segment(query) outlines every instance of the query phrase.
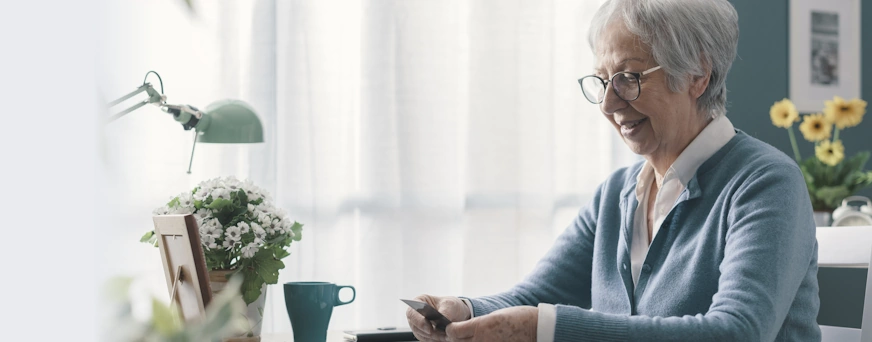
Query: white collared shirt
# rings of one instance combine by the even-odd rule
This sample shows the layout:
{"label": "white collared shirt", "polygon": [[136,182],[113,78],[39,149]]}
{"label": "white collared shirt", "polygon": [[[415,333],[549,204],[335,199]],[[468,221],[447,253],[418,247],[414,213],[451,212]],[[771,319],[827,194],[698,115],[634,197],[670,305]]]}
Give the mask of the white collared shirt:
{"label": "white collared shirt", "polygon": [[[657,235],[664,220],[675,205],[677,200],[699,167],[707,160],[730,141],[736,133],[734,127],[729,119],[724,116],[719,116],[707,125],[681,153],[668,170],[657,193],[654,203],[654,223],[652,231],[652,242]],[[653,167],[646,161],[637,177],[636,197],[639,203],[634,216],[633,232],[630,249],[633,283],[637,282],[649,248],[647,222],[647,204],[651,186],[655,180]],[[553,342],[556,323],[556,310],[553,304],[540,303],[537,327],[537,342]]]}
{"label": "white collared shirt", "polygon": [[[651,241],[656,237],[664,220],[675,205],[677,200],[700,166],[726,144],[735,134],[734,127],[726,117],[720,116],[709,123],[685,149],[670,167],[662,179],[662,183],[656,194],[653,211],[654,217]],[[635,286],[636,285],[649,248],[647,223],[648,217],[648,206],[650,190],[655,180],[654,170],[650,163],[646,162],[637,176],[636,196],[638,203],[634,218],[633,231],[630,249],[632,278]]]}

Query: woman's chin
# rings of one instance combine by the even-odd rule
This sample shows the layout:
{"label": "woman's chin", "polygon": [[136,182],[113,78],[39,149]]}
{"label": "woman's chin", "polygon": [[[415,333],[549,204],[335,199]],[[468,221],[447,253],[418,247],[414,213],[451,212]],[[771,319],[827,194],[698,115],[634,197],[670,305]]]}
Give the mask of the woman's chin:
{"label": "woman's chin", "polygon": [[651,153],[653,149],[653,144],[650,143],[650,139],[641,135],[635,135],[632,137],[621,136],[623,140],[628,147],[634,154],[641,155],[647,155]]}

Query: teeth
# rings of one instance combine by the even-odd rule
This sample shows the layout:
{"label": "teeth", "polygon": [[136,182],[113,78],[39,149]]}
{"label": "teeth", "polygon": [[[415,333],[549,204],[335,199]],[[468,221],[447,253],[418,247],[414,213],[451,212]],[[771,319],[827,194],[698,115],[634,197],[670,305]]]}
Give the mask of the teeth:
{"label": "teeth", "polygon": [[637,126],[643,122],[644,122],[644,119],[643,119],[629,125],[624,125],[629,129],[631,129]]}

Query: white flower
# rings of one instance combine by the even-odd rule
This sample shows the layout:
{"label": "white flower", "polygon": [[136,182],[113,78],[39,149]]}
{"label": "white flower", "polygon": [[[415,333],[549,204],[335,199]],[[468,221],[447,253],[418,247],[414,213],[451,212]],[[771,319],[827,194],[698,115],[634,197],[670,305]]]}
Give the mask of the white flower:
{"label": "white flower", "polygon": [[246,246],[242,247],[241,252],[242,250],[242,256],[245,258],[252,258],[259,249],[258,247],[255,243],[251,243]]}
{"label": "white flower", "polygon": [[204,219],[200,218],[195,215],[195,218],[198,228],[199,226],[201,233],[203,230],[206,226],[206,222]]}
{"label": "white flower", "polygon": [[223,228],[219,220],[213,217],[208,217],[204,219],[204,225],[208,226],[214,229],[219,229]]}
{"label": "white flower", "polygon": [[217,249],[218,247],[217,243],[213,242],[209,244],[206,247],[211,250],[212,249]]}
{"label": "white flower", "polygon": [[211,193],[211,189],[210,189],[200,186],[198,190],[194,193],[193,198],[196,200],[204,201],[209,195]]}
{"label": "white flower", "polygon": [[250,226],[256,237],[258,235],[263,235],[265,234],[265,230],[263,229],[261,225],[260,225],[256,222],[252,222]]}
{"label": "white flower", "polygon": [[259,245],[263,244],[265,241],[267,232],[258,224],[256,222],[252,222],[251,225],[252,230],[254,233],[255,237],[254,242]]}
{"label": "white flower", "polygon": [[230,195],[228,190],[221,188],[217,188],[213,190],[212,190],[211,194],[213,201],[219,198],[228,200],[230,199]]}
{"label": "white flower", "polygon": [[274,209],[275,216],[277,216],[284,219],[287,215],[286,211],[284,209],[276,208],[274,207],[273,211]]}
{"label": "white flower", "polygon": [[261,210],[271,216],[275,216],[277,215],[276,208],[270,204],[268,203],[264,203],[266,204],[262,204],[259,206]]}
{"label": "white flower", "polygon": [[209,192],[218,187],[219,187],[219,181],[216,177],[216,179],[212,179],[201,182],[198,186],[203,189],[206,189],[208,193]]}
{"label": "white flower", "polygon": [[238,226],[241,233],[241,234],[245,234],[249,232],[250,231],[250,227],[249,224],[243,221],[244,222],[240,222],[237,224],[237,228]]}
{"label": "white flower", "polygon": [[191,208],[176,206],[178,207],[171,208],[169,209],[168,214],[179,215],[184,215],[191,214],[193,208]]}
{"label": "white flower", "polygon": [[179,201],[178,202],[180,207],[191,208],[193,212],[193,209],[194,205],[193,201],[193,197],[191,193],[189,192],[184,192],[178,196]]}
{"label": "white flower", "polygon": [[224,240],[224,241],[222,244],[223,248],[228,250],[232,248],[235,244],[235,242],[231,242],[228,240]]}
{"label": "white flower", "polygon": [[265,225],[269,225],[271,222],[271,218],[265,213],[260,213],[258,217],[258,221],[260,221],[260,224]]}
{"label": "white flower", "polygon": [[248,211],[250,212],[254,212],[256,211],[256,207],[253,204],[249,203],[248,202],[247,207]]}
{"label": "white flower", "polygon": [[236,242],[240,241],[241,237],[241,231],[239,227],[237,226],[230,226],[232,227],[228,227],[225,231],[225,237],[226,241],[231,241]]}
{"label": "white flower", "polygon": [[234,192],[238,190],[242,187],[243,183],[238,180],[234,177],[232,176],[228,176],[221,181],[224,183],[225,188],[229,189],[230,191],[234,191]]}
{"label": "white flower", "polygon": [[212,215],[212,211],[204,208],[205,209],[200,209],[195,212],[194,215],[199,219],[204,219],[204,220],[211,217]]}
{"label": "white flower", "polygon": [[204,234],[202,235],[201,236],[201,241],[202,245],[204,245],[208,246],[215,243],[215,237],[209,234]]}
{"label": "white flower", "polygon": [[167,206],[163,206],[156,209],[152,212],[154,216],[155,215],[167,215],[169,212],[169,210]]}

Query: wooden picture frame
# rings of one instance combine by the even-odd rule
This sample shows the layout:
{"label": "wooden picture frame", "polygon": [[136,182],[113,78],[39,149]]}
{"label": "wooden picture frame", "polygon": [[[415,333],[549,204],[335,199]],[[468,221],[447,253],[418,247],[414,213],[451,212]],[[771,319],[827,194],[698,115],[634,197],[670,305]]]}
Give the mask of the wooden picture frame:
{"label": "wooden picture frame", "polygon": [[171,301],[176,302],[185,321],[195,321],[205,316],[205,308],[211,300],[211,291],[205,257],[200,243],[199,230],[196,220],[193,215],[161,215],[153,217],[154,226]]}

